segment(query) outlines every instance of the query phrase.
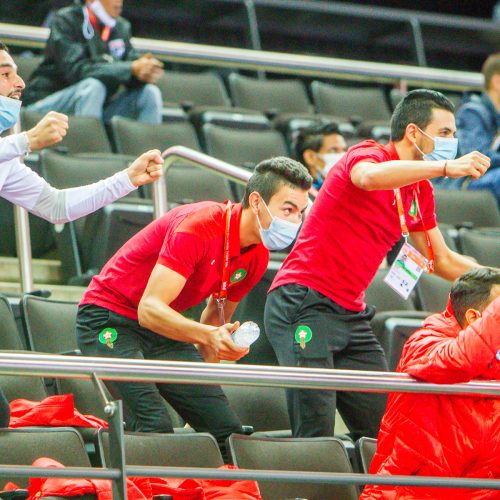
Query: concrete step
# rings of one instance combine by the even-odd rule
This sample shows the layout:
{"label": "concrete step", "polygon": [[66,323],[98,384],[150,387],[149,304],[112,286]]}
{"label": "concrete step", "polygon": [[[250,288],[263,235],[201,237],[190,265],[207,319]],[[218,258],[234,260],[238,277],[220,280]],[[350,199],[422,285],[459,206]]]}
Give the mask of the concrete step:
{"label": "concrete step", "polygon": [[[76,286],[60,285],[37,283],[35,286],[35,290],[49,290],[51,294],[50,298],[57,300],[76,301],[80,301],[86,289],[85,287]],[[0,293],[2,293],[10,296],[17,295],[21,295],[20,283],[4,282],[0,282]]]}
{"label": "concrete step", "polygon": [[[62,280],[61,264],[59,260],[39,259],[32,259],[32,266],[33,278],[35,283],[61,284]],[[20,275],[18,259],[14,257],[0,257],[0,280],[3,282],[19,283],[20,279]]]}

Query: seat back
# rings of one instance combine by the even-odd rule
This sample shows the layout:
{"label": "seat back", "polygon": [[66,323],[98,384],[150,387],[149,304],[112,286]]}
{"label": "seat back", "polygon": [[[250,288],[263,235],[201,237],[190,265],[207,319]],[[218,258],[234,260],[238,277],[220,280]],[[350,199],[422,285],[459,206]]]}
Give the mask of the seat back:
{"label": "seat back", "polygon": [[286,156],[287,152],[286,145],[283,136],[275,130],[250,130],[232,129],[211,124],[205,124],[203,127],[203,133],[208,154],[229,163],[253,169],[254,166],[261,161],[276,156]]}
{"label": "seat back", "polygon": [[164,103],[189,104],[196,106],[213,106],[230,107],[231,103],[221,78],[215,72],[196,72],[198,73],[171,71],[170,70],[165,72],[157,84],[160,89]]}
{"label": "seat back", "polygon": [[[168,434],[144,433],[135,433],[125,432],[125,460],[128,465],[161,466],[190,467],[199,467],[216,468],[224,464],[218,445],[213,436],[207,433]],[[102,465],[106,466],[109,462],[109,435],[106,429],[100,429],[97,435],[97,443]]]}
{"label": "seat back", "polygon": [[17,66],[17,74],[27,83],[28,83],[33,73],[38,67],[43,60],[43,56],[34,56],[27,57],[29,56],[17,57],[16,58],[15,62]]}
{"label": "seat back", "polygon": [[361,472],[367,474],[372,460],[375,454],[376,450],[377,443],[377,439],[366,437],[361,437],[356,441],[355,446],[355,450],[358,461],[361,468]]}
{"label": "seat back", "polygon": [[435,189],[435,206],[438,222],[455,225],[471,224],[475,227],[500,227],[500,217],[499,210],[494,195],[490,192],[486,190],[470,191],[459,191],[439,189]]}
{"label": "seat back", "polygon": [[266,112],[273,110],[279,113],[308,113],[312,111],[312,107],[309,101],[305,87],[302,81],[298,79],[261,80],[254,78],[246,77],[233,72],[229,77],[229,83],[231,95],[235,106]]}
{"label": "seat back", "polygon": [[349,117],[358,116],[367,121],[382,121],[389,122],[391,117],[391,113],[386,102],[383,90],[378,87],[353,87],[333,85],[318,81],[314,81],[311,85],[312,94],[317,113],[329,114],[349,118]]}
{"label": "seat back", "polygon": [[238,416],[242,424],[248,426],[252,426],[255,432],[282,430],[287,430],[291,429],[287,408],[285,392],[284,388],[266,387],[236,386],[232,386],[226,385],[223,389],[227,397],[232,408]]}
{"label": "seat back", "polygon": [[31,350],[47,353],[59,353],[78,350],[75,333],[76,318],[78,303],[74,302],[53,300],[29,295],[25,295],[22,300],[22,310],[23,320],[29,341]]}
{"label": "seat back", "polygon": [[416,289],[422,310],[432,312],[442,312],[446,307],[452,283],[439,277],[434,274],[423,273],[419,280]]}
{"label": "seat back", "polygon": [[0,350],[22,350],[26,348],[23,339],[19,333],[13,311],[6,295],[0,294]]}
{"label": "seat back", "polygon": [[[339,439],[331,437],[315,438],[290,438],[286,439],[258,438],[233,434],[228,439],[230,452],[234,465],[240,468],[249,469],[262,469],[269,470],[271,475],[273,470],[351,473],[352,470],[346,450],[343,444]],[[358,498],[358,493],[355,485],[338,485],[315,483],[275,482],[259,481],[259,486],[264,499],[306,498],[310,500],[353,500]]]}
{"label": "seat back", "polygon": [[[81,435],[73,428],[60,427],[56,428],[25,428],[0,430],[0,465],[30,465],[37,459],[41,457],[49,457],[61,463],[67,467],[90,467],[90,462]],[[27,487],[28,479],[15,477],[3,477],[2,482],[13,481],[21,487]]]}
{"label": "seat back", "polygon": [[46,398],[48,395],[43,379],[40,377],[36,377],[17,375],[0,375],[0,386],[6,397],[9,402],[18,399],[26,399],[32,401],[40,401]]}
{"label": "seat back", "polygon": [[152,149],[158,149],[162,151],[172,146],[179,145],[200,151],[200,146],[194,128],[188,121],[179,121],[163,124],[146,124],[122,117],[116,116],[111,119],[111,127],[114,140],[118,153],[135,156],[137,156],[146,151]]}
{"label": "seat back", "polygon": [[405,311],[416,310],[413,302],[411,296],[406,300],[404,299],[385,283],[384,279],[388,272],[388,269],[379,269],[376,274],[365,293],[365,302],[370,305],[375,305],[377,312],[390,311],[396,311],[398,310]]}
{"label": "seat back", "polygon": [[[63,140],[52,147],[62,149],[72,154],[98,152],[101,153],[111,153],[112,151],[103,122],[97,118],[84,116],[69,116],[69,128],[67,133]],[[33,111],[22,110],[22,120],[23,130],[28,130],[32,128],[42,119],[44,115]]]}
{"label": "seat back", "polygon": [[462,230],[460,233],[461,246],[464,254],[475,258],[482,265],[494,267],[500,267],[500,231],[498,234],[469,230]]}

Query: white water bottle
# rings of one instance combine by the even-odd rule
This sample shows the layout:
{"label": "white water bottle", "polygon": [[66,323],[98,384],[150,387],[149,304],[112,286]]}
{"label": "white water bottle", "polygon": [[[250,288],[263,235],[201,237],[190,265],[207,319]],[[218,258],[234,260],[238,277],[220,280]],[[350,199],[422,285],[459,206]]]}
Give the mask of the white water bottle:
{"label": "white water bottle", "polygon": [[247,321],[242,324],[236,331],[232,333],[232,339],[235,344],[241,347],[248,347],[257,340],[260,334],[260,328],[255,322],[251,321]]}

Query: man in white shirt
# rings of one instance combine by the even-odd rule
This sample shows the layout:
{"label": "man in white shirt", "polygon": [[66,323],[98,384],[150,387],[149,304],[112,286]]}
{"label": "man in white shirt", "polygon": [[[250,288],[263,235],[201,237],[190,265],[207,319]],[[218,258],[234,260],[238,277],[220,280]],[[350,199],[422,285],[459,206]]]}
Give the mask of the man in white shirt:
{"label": "man in white shirt", "polygon": [[[24,165],[22,161],[25,154],[32,150],[38,150],[61,141],[65,135],[68,127],[67,117],[61,113],[49,112],[38,124],[29,131],[0,139],[0,196],[53,223],[64,223],[86,215],[126,195],[138,187],[152,182],[161,176],[163,160],[158,150],[148,151],[135,160],[128,168],[108,178],[90,185],[61,190],[55,189],[33,171]],[[14,125],[17,121],[20,110],[20,100],[25,83],[17,73],[17,67],[4,44],[0,43],[0,133]]]}

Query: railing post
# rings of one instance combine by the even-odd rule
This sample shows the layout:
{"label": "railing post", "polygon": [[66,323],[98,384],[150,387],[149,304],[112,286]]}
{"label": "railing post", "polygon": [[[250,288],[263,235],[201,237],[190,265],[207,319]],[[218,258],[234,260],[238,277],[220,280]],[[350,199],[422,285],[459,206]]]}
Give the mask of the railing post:
{"label": "railing post", "polygon": [[[20,276],[21,292],[25,293],[33,291],[32,254],[30,236],[29,217],[26,209],[14,204],[14,213],[16,237],[16,246],[19,265]],[[12,130],[12,134],[17,134],[21,132],[21,122],[20,118]]]}

